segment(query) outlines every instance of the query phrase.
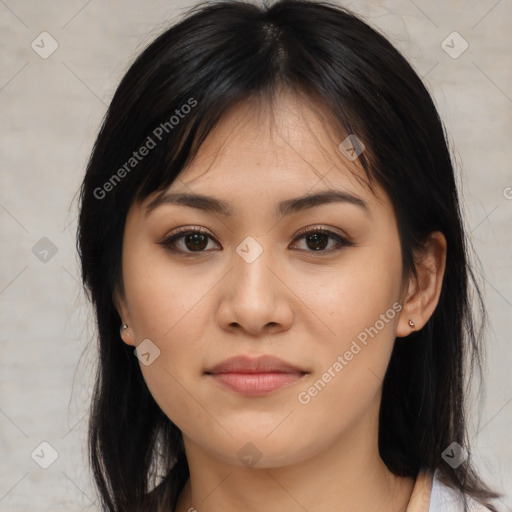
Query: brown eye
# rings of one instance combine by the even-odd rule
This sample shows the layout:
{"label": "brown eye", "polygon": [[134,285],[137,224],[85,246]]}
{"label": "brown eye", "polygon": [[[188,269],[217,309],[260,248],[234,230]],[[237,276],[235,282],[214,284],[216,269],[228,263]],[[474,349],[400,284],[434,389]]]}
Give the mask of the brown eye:
{"label": "brown eye", "polygon": [[203,234],[199,233],[190,234],[183,237],[185,246],[189,249],[193,251],[200,250],[198,251],[204,250],[208,243],[208,238]]}
{"label": "brown eye", "polygon": [[329,242],[329,236],[323,233],[316,233],[306,236],[307,244],[309,249],[316,250],[320,250],[325,249]]}
{"label": "brown eye", "polygon": [[[304,239],[306,242],[306,247],[305,251],[310,252],[329,253],[337,250],[345,246],[349,246],[353,245],[349,240],[332,231],[322,228],[310,228],[299,233],[295,240],[299,240]],[[330,241],[334,241],[334,248],[326,249],[329,245]]]}
{"label": "brown eye", "polygon": [[205,250],[208,246],[208,242],[213,239],[207,232],[200,229],[189,229],[182,230],[165,238],[160,244],[168,250],[174,253],[180,253],[185,255],[189,255],[195,253],[210,252]]}

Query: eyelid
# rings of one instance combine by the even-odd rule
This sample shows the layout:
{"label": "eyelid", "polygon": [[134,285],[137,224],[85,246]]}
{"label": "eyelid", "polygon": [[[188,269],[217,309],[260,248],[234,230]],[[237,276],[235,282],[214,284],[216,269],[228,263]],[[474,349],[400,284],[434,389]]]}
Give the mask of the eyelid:
{"label": "eyelid", "polygon": [[294,240],[297,238],[302,236],[311,232],[324,232],[338,236],[340,238],[348,240],[349,236],[343,232],[340,233],[341,230],[325,225],[317,224],[313,224],[315,225],[307,226],[298,231],[294,236]]}
{"label": "eyelid", "polygon": [[[178,240],[188,234],[192,234],[196,233],[205,235],[214,241],[219,245],[220,245],[213,235],[211,235],[209,231],[201,227],[193,226],[186,226],[177,228],[164,236],[162,240],[156,243],[167,248],[171,242]],[[193,254],[193,252],[189,250],[188,254]],[[175,252],[179,252],[183,253],[183,251],[176,250]],[[204,252],[206,251],[200,251],[197,253]]]}

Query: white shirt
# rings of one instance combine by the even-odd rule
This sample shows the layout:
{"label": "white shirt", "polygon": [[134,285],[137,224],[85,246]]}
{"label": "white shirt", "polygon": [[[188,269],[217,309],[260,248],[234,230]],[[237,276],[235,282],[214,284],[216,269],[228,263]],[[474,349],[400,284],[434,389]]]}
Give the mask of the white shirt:
{"label": "white shirt", "polygon": [[[464,512],[462,501],[457,492],[437,479],[437,470],[433,478],[426,473],[420,472],[415,482],[409,504],[407,508],[407,512]],[[488,509],[469,496],[468,497],[468,510],[471,512],[490,512]]]}
{"label": "white shirt", "polygon": [[[463,504],[456,491],[440,482],[436,477],[434,477],[430,499],[430,504],[427,512],[463,512]],[[468,497],[468,510],[472,512],[489,512],[489,509],[485,507],[470,497]]]}

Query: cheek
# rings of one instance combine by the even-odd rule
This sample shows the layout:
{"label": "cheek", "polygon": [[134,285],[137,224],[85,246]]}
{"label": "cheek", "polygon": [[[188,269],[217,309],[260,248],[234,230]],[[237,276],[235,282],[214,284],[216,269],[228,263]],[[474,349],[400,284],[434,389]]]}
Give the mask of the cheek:
{"label": "cheek", "polygon": [[[337,286],[326,286],[317,296],[317,307],[323,301],[327,313],[325,322],[334,333],[318,341],[315,347],[316,372],[309,381],[297,390],[295,406],[297,435],[314,435],[322,431],[325,441],[311,441],[311,449],[318,449],[318,444],[331,442],[341,432],[346,432],[357,425],[365,415],[378,413],[378,406],[372,407],[380,399],[379,394],[395,341],[396,327],[400,306],[397,301],[397,288],[392,280],[393,271],[388,271],[376,286],[380,273],[375,265],[366,267],[370,270],[363,273],[355,272],[338,281]],[[299,427],[305,423],[309,426],[306,433]],[[369,423],[378,422],[377,417],[368,418]]]}
{"label": "cheek", "polygon": [[[401,309],[399,298],[402,271],[398,241],[396,245],[383,246],[378,250],[362,250],[334,274],[325,276],[314,291],[308,294],[306,288],[302,292],[304,300],[329,329],[329,335],[315,341],[315,352],[318,363],[316,369],[321,382],[305,397],[306,401],[313,397],[311,411],[326,408],[329,416],[341,418],[339,408],[354,407],[359,408],[374,396],[382,382],[396,338],[396,327]],[[321,378],[324,374],[327,385]],[[334,406],[329,409],[329,402]]]}
{"label": "cheek", "polygon": [[142,270],[132,282],[130,306],[137,344],[146,339],[150,340],[158,347],[159,355],[149,366],[141,365],[141,371],[152,396],[163,411],[181,430],[187,432],[193,430],[205,422],[205,412],[200,403],[192,398],[197,380],[202,373],[201,360],[202,348],[201,341],[204,337],[205,325],[208,314],[205,301],[200,301],[207,291],[208,283],[192,283],[191,278],[178,273],[167,276],[168,272],[153,265],[150,270]]}
{"label": "cheek", "polygon": [[174,417],[174,412],[186,408],[188,414],[194,415],[194,405],[185,391],[189,386],[191,377],[200,374],[201,350],[199,343],[204,337],[205,325],[209,317],[206,296],[215,284],[215,280],[205,277],[198,280],[196,271],[190,269],[181,271],[171,267],[167,258],[158,251],[147,252],[133,248],[123,262],[123,274],[128,307],[136,344],[148,339],[160,350],[158,357],[148,367],[141,363],[141,370],[152,395],[160,406],[170,417]]}
{"label": "cheek", "polygon": [[[383,330],[383,336],[394,339],[394,328],[398,319],[397,311],[400,307],[397,302],[400,296],[401,270],[400,256],[393,247],[383,250],[360,250],[345,261],[344,265],[329,273],[316,275],[311,279],[301,279],[296,291],[305,305],[316,314],[316,318],[328,327],[329,339],[333,349],[341,349],[341,344],[353,339],[376,323],[379,331]],[[381,320],[383,314],[385,318]]]}
{"label": "cheek", "polygon": [[141,245],[126,257],[123,262],[123,272],[130,316],[138,339],[150,338],[165,343],[168,338],[177,338],[176,333],[185,331],[189,332],[189,338],[193,339],[193,329],[201,329],[201,319],[205,314],[204,307],[206,294],[215,286],[215,279],[207,273],[198,274],[197,268],[173,265],[165,251]]}

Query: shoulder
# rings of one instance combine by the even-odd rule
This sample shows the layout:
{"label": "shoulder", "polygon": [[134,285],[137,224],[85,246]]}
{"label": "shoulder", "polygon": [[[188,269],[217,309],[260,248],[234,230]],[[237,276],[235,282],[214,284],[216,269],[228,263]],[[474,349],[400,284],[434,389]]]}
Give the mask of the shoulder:
{"label": "shoulder", "polygon": [[[428,512],[464,512],[463,500],[458,492],[450,487],[439,481],[436,474],[433,479],[430,501]],[[467,494],[468,512],[489,512],[489,509],[479,503]]]}

